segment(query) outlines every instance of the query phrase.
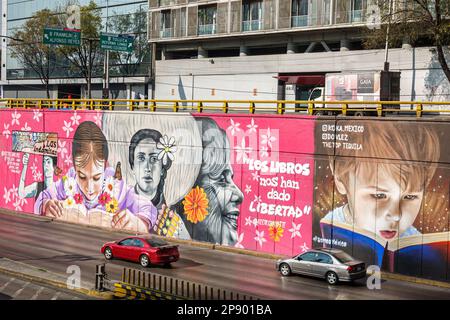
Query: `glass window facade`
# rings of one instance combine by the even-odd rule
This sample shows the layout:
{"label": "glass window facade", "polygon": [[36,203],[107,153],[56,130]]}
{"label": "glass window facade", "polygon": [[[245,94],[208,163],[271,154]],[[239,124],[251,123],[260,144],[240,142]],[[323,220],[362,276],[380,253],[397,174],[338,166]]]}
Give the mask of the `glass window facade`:
{"label": "glass window facade", "polygon": [[[113,53],[110,59],[110,76],[144,76],[148,74],[148,70],[150,66],[150,53],[148,52],[147,37],[147,23],[148,1],[118,0],[99,0],[95,1],[98,7],[102,20],[102,32],[133,34],[135,37],[135,50],[131,55],[119,53]],[[45,9],[56,10],[61,7],[60,2],[52,0],[8,0],[7,35],[12,36],[21,28],[26,21],[32,17],[35,12]],[[7,79],[12,80],[17,79],[38,78],[35,73],[21,65],[19,61],[11,57],[10,51],[8,52],[6,65],[7,69]],[[77,71],[69,67],[70,64],[61,57],[58,56],[53,62],[55,67],[52,71],[51,78],[82,77]],[[96,70],[94,77],[102,77],[103,67],[103,62]],[[78,0],[78,5],[87,5],[91,0]]]}

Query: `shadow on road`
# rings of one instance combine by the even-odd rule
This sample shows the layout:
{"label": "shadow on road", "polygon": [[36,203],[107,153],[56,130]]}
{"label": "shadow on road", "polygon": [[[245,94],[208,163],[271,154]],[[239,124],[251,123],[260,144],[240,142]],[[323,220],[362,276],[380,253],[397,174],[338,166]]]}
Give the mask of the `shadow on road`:
{"label": "shadow on road", "polygon": [[98,258],[89,256],[79,255],[60,255],[58,256],[54,256],[42,258],[28,259],[14,259],[17,261],[39,261],[48,260],[56,262],[68,262],[87,261],[98,260]]}
{"label": "shadow on road", "polygon": [[10,300],[12,299],[11,296],[0,293],[0,300]]}

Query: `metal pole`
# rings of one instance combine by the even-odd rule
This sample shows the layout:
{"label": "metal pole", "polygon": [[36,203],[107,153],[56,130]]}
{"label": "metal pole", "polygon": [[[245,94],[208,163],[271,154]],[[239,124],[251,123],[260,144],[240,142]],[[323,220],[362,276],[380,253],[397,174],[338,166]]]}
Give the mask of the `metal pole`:
{"label": "metal pole", "polygon": [[385,53],[384,71],[389,71],[389,64],[388,60],[389,52],[389,44],[390,28],[392,12],[392,6],[393,8],[392,0],[390,0],[389,3],[389,13],[387,30],[386,34]]}
{"label": "metal pole", "polygon": [[154,100],[155,98],[155,93],[156,75],[156,70],[155,66],[156,62],[156,43],[154,42],[152,43],[151,54],[151,78],[152,94],[151,99]]}
{"label": "metal pole", "polygon": [[[104,89],[105,93],[103,98],[109,99],[109,50],[106,51],[105,60],[105,78]],[[106,0],[106,11],[107,15],[106,20],[106,32],[108,32],[108,28],[109,10],[109,2],[110,1]]]}
{"label": "metal pole", "polygon": [[89,62],[88,71],[88,98],[91,99],[91,73],[92,65],[91,61],[92,57],[92,39],[88,39],[89,47],[88,52],[89,50],[89,55],[88,64]]}

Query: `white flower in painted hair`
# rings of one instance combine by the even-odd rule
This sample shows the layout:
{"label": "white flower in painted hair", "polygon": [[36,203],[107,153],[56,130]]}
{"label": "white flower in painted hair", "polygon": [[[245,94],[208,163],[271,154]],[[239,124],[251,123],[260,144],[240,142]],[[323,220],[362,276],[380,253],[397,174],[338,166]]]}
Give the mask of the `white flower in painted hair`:
{"label": "white flower in painted hair", "polygon": [[65,193],[69,196],[73,197],[75,195],[76,189],[76,183],[75,179],[70,177],[66,177],[64,180],[64,187]]}
{"label": "white flower in painted hair", "polygon": [[159,160],[162,160],[163,164],[163,165],[167,165],[169,159],[174,162],[174,154],[177,150],[176,146],[175,145],[175,138],[173,137],[170,138],[166,135],[164,135],[157,144],[157,149],[159,150],[158,157]]}

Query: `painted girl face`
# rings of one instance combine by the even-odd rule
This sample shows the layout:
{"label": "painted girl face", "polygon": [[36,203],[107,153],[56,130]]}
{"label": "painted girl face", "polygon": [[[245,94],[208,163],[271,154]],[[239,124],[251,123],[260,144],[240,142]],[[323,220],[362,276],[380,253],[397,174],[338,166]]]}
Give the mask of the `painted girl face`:
{"label": "painted girl face", "polygon": [[159,151],[156,147],[156,143],[151,139],[143,139],[136,147],[134,155],[134,167],[133,169],[139,190],[143,194],[151,199],[155,197],[159,183],[160,183],[162,170],[162,164],[160,160],[158,160],[158,153]]}
{"label": "painted girl face", "polygon": [[75,166],[76,174],[76,180],[79,187],[81,191],[89,201],[93,201],[98,197],[102,190],[104,176],[105,160],[96,162],[90,159],[86,166],[82,167]]}
{"label": "painted girl face", "polygon": [[43,161],[44,178],[52,178],[54,174],[54,169],[53,162],[52,158],[48,156],[44,156]]}
{"label": "painted girl face", "polygon": [[400,177],[396,177],[387,172],[379,172],[376,179],[370,179],[366,170],[359,170],[357,175],[349,174],[349,183],[346,189],[350,210],[356,226],[372,232],[386,240],[391,240],[400,236],[410,227],[412,226],[420,210],[424,192],[420,185],[416,190],[402,190],[400,183]]}

